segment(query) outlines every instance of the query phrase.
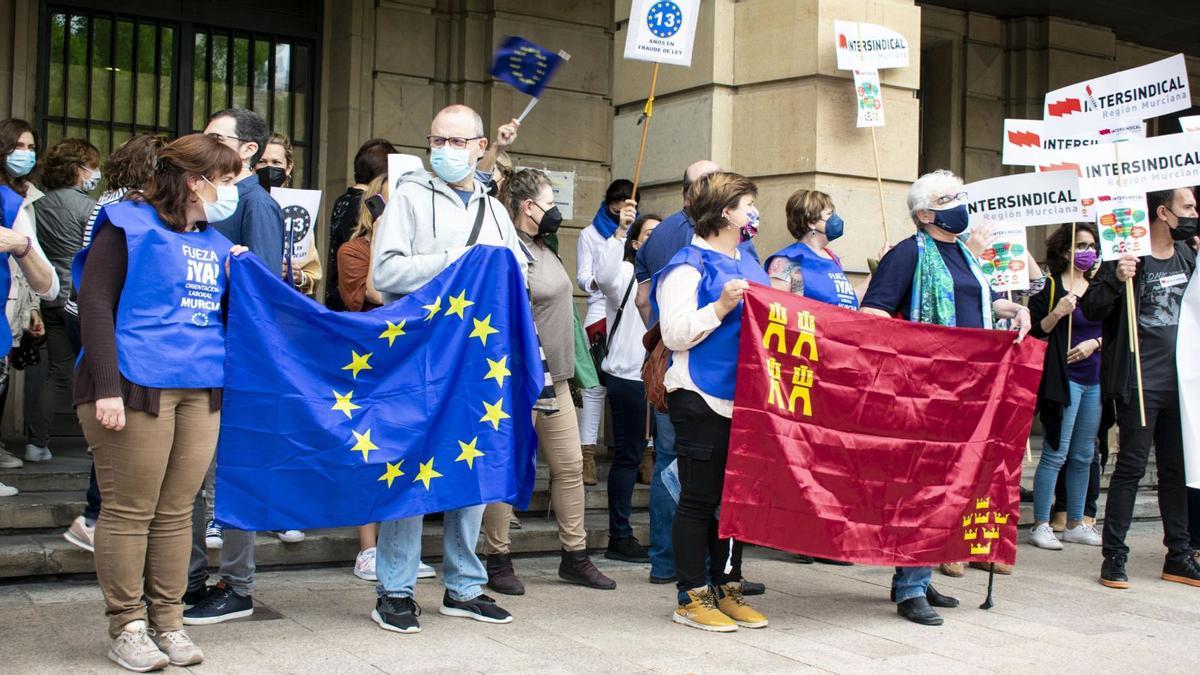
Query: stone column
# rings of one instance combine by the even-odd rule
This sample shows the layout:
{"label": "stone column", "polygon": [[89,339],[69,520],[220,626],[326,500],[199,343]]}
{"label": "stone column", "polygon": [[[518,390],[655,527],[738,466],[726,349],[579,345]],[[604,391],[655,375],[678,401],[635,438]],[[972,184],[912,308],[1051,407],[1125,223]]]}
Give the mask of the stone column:
{"label": "stone column", "polygon": [[[830,194],[847,224],[846,235],[833,246],[850,272],[866,272],[866,258],[875,257],[883,241],[870,131],[857,128],[852,73],[836,69],[834,19],[862,21],[884,25],[903,33],[910,45],[910,67],[881,71],[887,126],[877,130],[889,233],[894,242],[913,232],[905,203],[905,191],[917,174],[919,125],[918,89],[921,51],[920,10],[911,0],[707,0],[702,3],[691,68],[661,66],[653,118],[642,174],[645,208],[667,214],[681,207],[681,179],[685,166],[696,159],[709,158],[756,181],[764,224],[756,247],[766,255],[793,241],[786,229],[785,201],[797,189],[818,189]],[[653,64],[622,59],[631,2],[618,0],[615,20],[613,101],[615,108],[613,157],[614,176],[632,176],[641,130],[635,123],[646,97]]]}

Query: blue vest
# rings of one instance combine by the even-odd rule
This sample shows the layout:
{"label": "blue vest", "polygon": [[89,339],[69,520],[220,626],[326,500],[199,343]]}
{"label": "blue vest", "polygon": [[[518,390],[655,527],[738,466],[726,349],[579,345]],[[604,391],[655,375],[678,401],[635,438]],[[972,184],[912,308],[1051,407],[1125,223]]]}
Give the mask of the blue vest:
{"label": "blue vest", "polygon": [[[221,314],[221,301],[228,287],[225,265],[232,243],[211,227],[202,231],[183,233],[173,231],[163,223],[152,206],[143,202],[126,201],[104,207],[96,219],[92,241],[106,224],[123,229],[128,249],[128,265],[116,317],[116,343],[120,373],[129,381],[147,388],[209,388],[224,386],[225,332]],[[76,255],[71,270],[82,292],[83,267],[91,247]]]}
{"label": "blue vest", "polygon": [[830,250],[831,259],[822,257],[804,243],[797,242],[770,256],[763,268],[768,269],[772,260],[778,257],[784,257],[800,267],[803,278],[804,287],[803,296],[807,298],[853,310],[858,310],[859,306],[858,298],[838,259]]}
{"label": "blue vest", "polygon": [[[11,229],[14,225],[24,201],[23,197],[7,186],[0,186],[0,226]],[[11,286],[11,277],[8,253],[0,253],[0,298],[7,300]],[[12,336],[10,328],[6,324],[0,332],[0,358],[9,353],[12,347]]]}
{"label": "blue vest", "polygon": [[[694,383],[706,394],[722,399],[731,400],[734,396],[739,346],[741,317],[744,308],[740,305],[724,317],[722,324],[701,342],[689,350],[689,373]],[[715,301],[721,296],[725,283],[736,278],[769,286],[770,279],[758,262],[743,252],[739,260],[712,250],[690,245],[680,250],[654,277],[650,298],[657,315],[657,285],[675,268],[681,265],[689,265],[700,271],[701,277],[697,291],[698,307],[703,307]]]}

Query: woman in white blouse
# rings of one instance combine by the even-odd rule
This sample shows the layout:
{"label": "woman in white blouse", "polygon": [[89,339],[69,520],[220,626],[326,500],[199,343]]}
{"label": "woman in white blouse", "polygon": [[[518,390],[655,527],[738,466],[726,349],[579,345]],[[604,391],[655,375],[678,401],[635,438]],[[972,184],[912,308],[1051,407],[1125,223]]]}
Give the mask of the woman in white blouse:
{"label": "woman in white blouse", "polygon": [[721,500],[729,442],[743,295],[751,280],[767,287],[771,282],[760,265],[737,250],[744,237],[754,236],[758,228],[758,211],[754,205],[757,189],[753,182],[735,173],[716,172],[694,182],[688,191],[687,210],[696,228],[691,245],[683,248],[655,275],[651,295],[660,319],[663,344],[672,351],[672,362],[664,377],[670,417],[675,428],[681,495],[672,530],[679,600],[673,621],[707,631],[726,632],[767,626],[769,620],[746,603],[741,592],[741,544],[718,536],[717,513]]}
{"label": "woman in white blouse", "polygon": [[636,202],[628,199],[620,213],[618,227],[599,249],[594,272],[595,281],[605,301],[607,354],[601,365],[605,375],[614,436],[614,453],[608,479],[609,539],[606,558],[631,562],[649,562],[648,553],[635,537],[629,522],[633,492],[645,443],[646,408],[645,389],[640,375],[646,352],[641,341],[647,330],[637,310],[633,261],[637,250],[649,237],[662,218],[651,215],[636,216]]}

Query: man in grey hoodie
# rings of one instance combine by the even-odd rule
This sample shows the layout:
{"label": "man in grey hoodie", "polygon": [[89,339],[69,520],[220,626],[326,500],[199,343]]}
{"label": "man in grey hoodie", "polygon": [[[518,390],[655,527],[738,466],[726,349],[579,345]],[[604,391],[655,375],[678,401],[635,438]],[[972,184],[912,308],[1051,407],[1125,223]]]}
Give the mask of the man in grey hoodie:
{"label": "man in grey hoodie", "polygon": [[[506,210],[475,178],[475,169],[488,144],[481,117],[467,106],[453,104],[436,114],[429,137],[431,174],[422,172],[409,173],[395,181],[387,206],[375,229],[373,240],[373,284],[387,302],[392,302],[420,288],[476,244],[503,246],[513,251],[524,272],[528,259]],[[444,513],[444,594],[440,613],[491,623],[509,623],[513,617],[481,591],[487,580],[485,568],[475,552],[485,506],[477,505]],[[421,550],[422,517],[418,516],[382,523],[378,534],[376,571],[378,577],[377,602],[371,617],[385,630],[403,633],[420,632],[413,595]]]}

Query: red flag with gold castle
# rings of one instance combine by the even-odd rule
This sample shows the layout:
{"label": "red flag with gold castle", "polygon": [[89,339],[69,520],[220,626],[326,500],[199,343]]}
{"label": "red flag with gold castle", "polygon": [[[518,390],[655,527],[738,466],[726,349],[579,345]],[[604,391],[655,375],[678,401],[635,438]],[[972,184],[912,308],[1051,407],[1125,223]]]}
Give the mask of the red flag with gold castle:
{"label": "red flag with gold castle", "polygon": [[935,326],[869,316],[755,284],[745,298],[729,457],[720,517],[720,536],[798,553],[866,564],[910,566],[966,561],[1015,562],[1020,476],[1045,353],[1045,343],[1031,338],[1017,345],[1012,332]]}

